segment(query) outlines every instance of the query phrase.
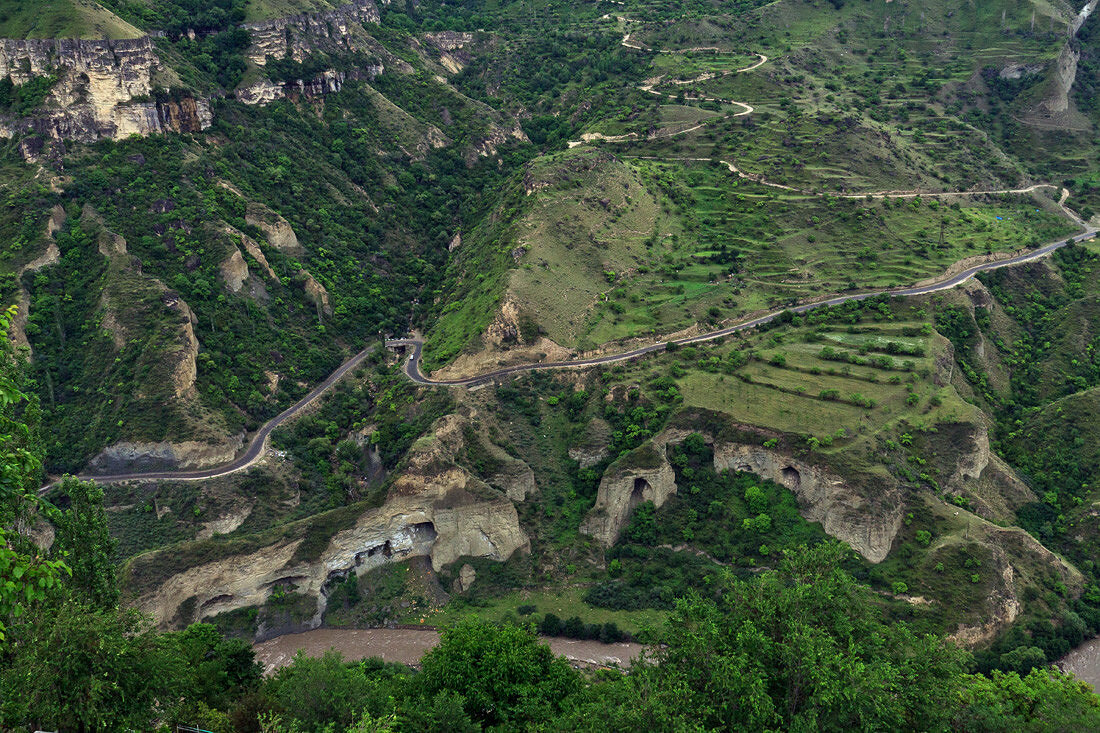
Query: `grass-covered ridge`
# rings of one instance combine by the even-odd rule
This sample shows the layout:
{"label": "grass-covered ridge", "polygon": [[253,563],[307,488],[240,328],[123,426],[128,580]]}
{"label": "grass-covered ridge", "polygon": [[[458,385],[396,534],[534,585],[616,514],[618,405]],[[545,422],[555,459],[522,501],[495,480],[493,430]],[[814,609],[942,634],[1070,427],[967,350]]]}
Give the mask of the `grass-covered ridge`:
{"label": "grass-covered ridge", "polygon": [[0,38],[31,39],[69,38],[76,39],[127,39],[139,37],[144,34],[142,30],[123,20],[99,3],[92,0],[5,0],[0,6]]}

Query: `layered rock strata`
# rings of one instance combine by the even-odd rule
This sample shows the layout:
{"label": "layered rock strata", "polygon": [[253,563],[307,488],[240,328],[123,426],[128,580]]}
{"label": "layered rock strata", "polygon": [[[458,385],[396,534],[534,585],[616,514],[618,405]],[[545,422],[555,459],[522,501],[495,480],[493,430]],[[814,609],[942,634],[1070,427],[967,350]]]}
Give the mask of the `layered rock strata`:
{"label": "layered rock strata", "polygon": [[54,39],[0,40],[0,78],[10,76],[15,84],[25,84],[35,77],[54,75],[57,79],[42,105],[27,117],[0,117],[0,136],[9,137],[25,134],[36,134],[53,140],[73,140],[89,143],[105,138],[118,139],[130,135],[169,132],[196,132],[211,126],[212,116],[209,101],[193,96],[164,100],[152,100],[154,74],[163,67],[148,36],[134,39],[108,40]]}

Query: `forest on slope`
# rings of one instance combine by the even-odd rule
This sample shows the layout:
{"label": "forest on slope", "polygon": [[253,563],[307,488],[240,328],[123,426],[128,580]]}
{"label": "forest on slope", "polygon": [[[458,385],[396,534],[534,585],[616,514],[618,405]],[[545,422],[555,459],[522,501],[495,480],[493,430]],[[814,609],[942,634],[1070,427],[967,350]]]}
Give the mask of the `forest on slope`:
{"label": "forest on slope", "polygon": [[[783,589],[810,559],[837,570],[826,587],[852,607],[850,626],[831,627],[827,593],[811,622],[825,626],[815,707],[837,688],[864,700],[910,685],[914,697],[864,716],[907,729],[1020,729],[1063,710],[1066,730],[1086,724],[1095,701],[1048,666],[1100,631],[1100,570],[1096,565],[1098,248],[1091,240],[931,295],[864,300],[782,317],[762,328],[604,368],[533,373],[474,390],[410,384],[384,337],[423,334],[425,371],[446,379],[509,365],[599,355],[720,328],[825,296],[901,288],[1077,235],[1097,212],[1097,18],[1063,2],[817,1],[560,2],[249,0],[77,3],[0,2],[0,189],[0,297],[15,309],[8,334],[26,361],[11,410],[41,427],[32,448],[45,471],[24,464],[4,527],[28,527],[20,501],[58,528],[38,552],[9,531],[7,547],[25,557],[63,561],[65,523],[90,523],[99,564],[119,566],[117,579],[83,579],[71,551],[72,575],[11,623],[3,684],[25,684],[46,661],[48,624],[98,628],[162,672],[202,654],[227,665],[217,691],[147,686],[132,718],[55,718],[56,671],[6,719],[72,729],[216,719],[247,731],[261,711],[306,729],[396,728],[585,727],[600,704],[618,711],[617,727],[850,727],[844,716],[812,720],[792,698],[787,628],[754,626],[776,669],[755,669],[745,640],[691,635],[717,617],[732,629],[792,600]],[[560,689],[461,690],[394,667],[306,661],[261,682],[246,643],[305,628],[455,623],[435,672],[445,677],[461,644],[519,644]],[[310,409],[276,430],[256,466],[214,479],[59,485],[37,507],[31,490],[64,473],[116,474],[214,467],[237,456],[258,429],[366,347],[367,357]],[[528,631],[553,635],[666,642],[666,649],[629,678],[576,675],[548,658]],[[344,712],[307,713],[294,688],[343,686]],[[686,665],[689,648],[710,650],[744,678]],[[938,669],[952,704],[935,711],[924,698]],[[843,679],[846,664],[879,665],[865,689]],[[883,623],[894,629],[898,657],[870,648]],[[111,588],[106,598],[70,601],[78,584]],[[715,711],[713,701],[737,698],[753,705]],[[1012,709],[1008,694],[1038,707]]]}

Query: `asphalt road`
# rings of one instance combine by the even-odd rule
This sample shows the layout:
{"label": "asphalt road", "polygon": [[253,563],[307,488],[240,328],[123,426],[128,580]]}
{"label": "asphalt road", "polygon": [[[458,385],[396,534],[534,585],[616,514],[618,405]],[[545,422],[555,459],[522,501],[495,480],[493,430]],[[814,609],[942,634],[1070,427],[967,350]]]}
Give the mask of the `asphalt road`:
{"label": "asphalt road", "polygon": [[[86,474],[78,475],[82,479],[93,479],[100,483],[113,483],[132,480],[201,480],[214,478],[246,469],[258,461],[263,454],[271,434],[280,425],[312,404],[345,375],[362,363],[372,349],[365,349],[346,361],[308,394],[293,405],[262,425],[253,435],[245,451],[229,463],[204,469],[194,470],[166,471],[104,475]],[[56,485],[56,480],[40,489],[41,494]]]}
{"label": "asphalt road", "polygon": [[1040,259],[1065,246],[1072,240],[1077,241],[1095,236],[1099,230],[1088,225],[1083,232],[1008,259],[976,265],[948,278],[927,285],[898,289],[886,289],[841,296],[776,310],[744,322],[711,332],[652,344],[625,352],[586,359],[525,364],[502,368],[467,378],[444,380],[431,379],[423,374],[420,368],[423,345],[421,339],[397,339],[386,342],[388,346],[405,346],[411,349],[404,365],[404,372],[410,380],[421,385],[471,387],[519,373],[555,369],[576,369],[627,361],[655,352],[665,350],[669,344],[686,345],[708,341],[755,328],[770,322],[786,311],[803,313],[819,308],[886,295],[903,297],[922,295],[953,288],[965,282],[978,273],[1012,266]]}
{"label": "asphalt road", "polygon": [[[1008,259],[976,265],[949,278],[928,285],[901,289],[881,290],[838,296],[824,300],[775,310],[764,315],[721,329],[688,337],[655,343],[624,352],[585,359],[566,361],[532,363],[502,368],[472,377],[449,380],[430,379],[420,370],[423,342],[419,339],[398,339],[387,341],[387,346],[405,346],[410,348],[402,370],[410,380],[420,385],[472,387],[520,373],[556,369],[578,369],[627,361],[667,349],[669,343],[684,345],[704,342],[755,328],[773,320],[785,311],[804,313],[818,308],[871,298],[881,295],[904,296],[921,295],[953,288],[979,273],[1029,262],[1046,256],[1074,240],[1095,236],[1100,230],[1087,226],[1084,232]],[[198,470],[160,471],[106,475],[80,474],[80,479],[93,479],[100,483],[116,483],[125,481],[180,480],[202,480],[215,478],[246,469],[256,463],[265,451],[270,435],[276,428],[314,403],[339,380],[363,362],[370,350],[365,349],[348,360],[303,398],[261,426],[251,438],[244,452],[229,463]],[[57,484],[56,480],[42,487],[39,493],[44,493]]]}

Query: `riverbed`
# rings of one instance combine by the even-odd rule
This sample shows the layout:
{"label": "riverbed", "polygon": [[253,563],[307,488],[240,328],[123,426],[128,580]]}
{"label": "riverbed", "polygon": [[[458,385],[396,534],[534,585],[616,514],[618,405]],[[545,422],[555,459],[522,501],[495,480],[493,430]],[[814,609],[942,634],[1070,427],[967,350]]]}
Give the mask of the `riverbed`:
{"label": "riverbed", "polygon": [[1100,693],[1100,637],[1083,643],[1060,660],[1057,664],[1063,670],[1072,673],[1081,680],[1089,684],[1095,692]]}
{"label": "riverbed", "polygon": [[[439,633],[433,629],[335,629],[327,628],[276,637],[255,645],[256,655],[267,675],[290,663],[299,649],[309,656],[320,656],[330,648],[339,651],[348,662],[377,656],[385,661],[413,665],[418,664],[424,654],[439,643]],[[598,666],[627,666],[642,652],[642,645],[634,643],[608,643],[552,637],[541,637],[542,642],[548,643],[554,653],[576,663]]]}

